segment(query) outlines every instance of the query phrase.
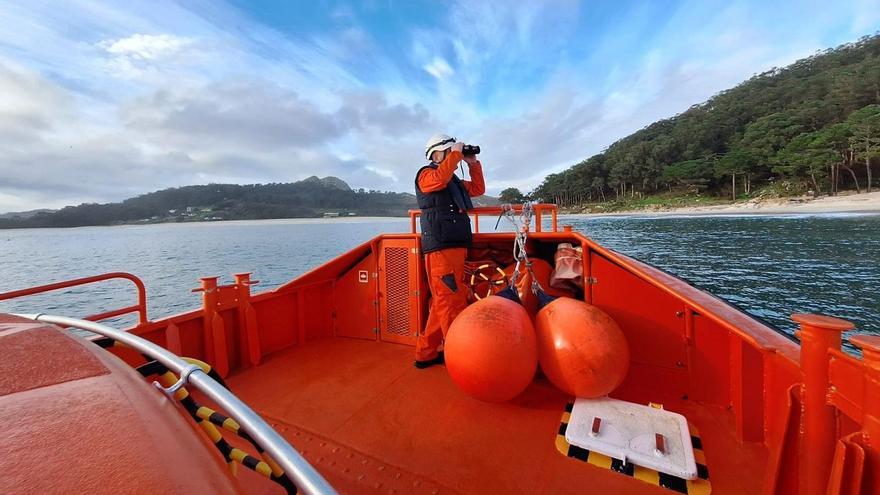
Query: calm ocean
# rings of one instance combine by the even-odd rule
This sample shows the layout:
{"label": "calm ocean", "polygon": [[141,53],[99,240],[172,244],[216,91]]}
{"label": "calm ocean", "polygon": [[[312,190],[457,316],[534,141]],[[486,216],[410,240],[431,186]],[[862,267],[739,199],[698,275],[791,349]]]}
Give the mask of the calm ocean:
{"label": "calm ocean", "polygon": [[[788,315],[795,312],[817,312],[846,318],[857,324],[858,332],[880,333],[880,215],[831,214],[827,215],[561,218],[561,223],[567,223],[606,246],[642,260],[687,280],[692,284],[729,301],[786,332],[794,330]],[[200,297],[189,290],[199,285],[199,276],[220,275],[222,283],[231,281],[231,273],[250,271],[260,283],[254,291],[273,288],[382,232],[407,232],[408,219],[362,218],[322,220],[279,220],[50,229],[0,230],[0,292],[111,271],[129,271],[142,278],[147,286],[150,318],[154,319],[199,307]],[[135,297],[130,284],[121,280],[0,304],[1,312],[42,312],[79,316],[133,303]],[[132,320],[116,321],[121,326]]]}

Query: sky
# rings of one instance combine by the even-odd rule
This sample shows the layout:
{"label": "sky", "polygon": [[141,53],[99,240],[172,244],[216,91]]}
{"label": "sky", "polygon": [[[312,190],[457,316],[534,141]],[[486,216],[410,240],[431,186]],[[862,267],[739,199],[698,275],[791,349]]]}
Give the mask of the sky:
{"label": "sky", "polygon": [[0,0],[0,212],[119,200],[163,188],[194,184],[292,182],[312,175],[340,177],[355,188],[413,192],[414,172],[425,164],[424,147],[430,135],[441,132],[480,146],[489,194],[514,186],[528,192],[549,173],[561,171],[654,121],[674,115],[754,75],[880,30],[880,0],[779,2],[682,0],[642,1],[423,1],[419,0],[309,1],[120,1],[70,0],[64,2]]}

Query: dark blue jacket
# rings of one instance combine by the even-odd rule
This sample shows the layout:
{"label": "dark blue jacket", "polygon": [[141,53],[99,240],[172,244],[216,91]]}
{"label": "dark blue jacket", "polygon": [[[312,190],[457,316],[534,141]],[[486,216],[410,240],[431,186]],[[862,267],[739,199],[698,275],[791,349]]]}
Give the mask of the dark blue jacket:
{"label": "dark blue jacket", "polygon": [[418,206],[422,211],[420,219],[422,252],[426,253],[446,248],[461,247],[470,247],[472,239],[470,220],[467,211],[474,208],[469,195],[461,183],[460,179],[454,174],[444,190],[432,192],[422,192],[418,184],[418,176],[425,168],[432,168],[436,169],[439,165],[433,163],[419,169],[416,175],[415,187]]}

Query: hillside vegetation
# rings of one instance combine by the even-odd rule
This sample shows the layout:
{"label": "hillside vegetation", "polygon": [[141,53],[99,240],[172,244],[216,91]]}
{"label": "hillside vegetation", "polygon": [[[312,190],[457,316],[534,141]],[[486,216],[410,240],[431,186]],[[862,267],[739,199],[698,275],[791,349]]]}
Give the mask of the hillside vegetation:
{"label": "hillside vegetation", "polygon": [[149,223],[153,222],[318,217],[326,213],[386,216],[404,216],[408,209],[417,207],[414,195],[405,193],[353,190],[343,181],[335,177],[311,177],[300,182],[244,185],[222,184],[196,185],[167,189],[138,196],[118,203],[98,204],[84,204],[68,207],[52,212],[40,212],[24,218],[0,218],[0,228],[53,227],[68,227],[130,223]]}
{"label": "hillside vegetation", "polygon": [[734,198],[749,195],[833,194],[842,189],[869,190],[877,188],[877,163],[880,156],[880,35],[874,35],[760,74],[671,118],[656,122],[612,144],[608,148],[560,173],[549,175],[533,193],[533,197],[566,206],[591,202],[616,202],[649,196],[682,196],[693,195]]}

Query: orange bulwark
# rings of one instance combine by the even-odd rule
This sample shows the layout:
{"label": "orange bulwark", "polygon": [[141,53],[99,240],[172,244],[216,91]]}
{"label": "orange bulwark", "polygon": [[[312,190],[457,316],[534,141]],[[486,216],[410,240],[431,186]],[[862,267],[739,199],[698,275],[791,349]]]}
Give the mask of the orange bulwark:
{"label": "orange bulwark", "polygon": [[[420,371],[412,366],[413,347],[426,324],[429,286],[412,211],[412,232],[379,236],[275,289],[252,294],[249,274],[236,274],[235,284],[219,284],[213,276],[201,280],[202,308],[163,319],[148,320],[144,286],[132,274],[112,274],[0,294],[0,301],[121,276],[134,282],[140,298],[131,306],[91,316],[95,321],[132,311],[141,317],[128,332],[181,356],[203,361],[208,371],[255,411],[340,493],[460,493],[835,494],[880,493],[880,337],[856,336],[850,341],[862,350],[862,359],[840,350],[850,323],[829,317],[797,314],[800,344],[719,299],[653,267],[606,248],[570,228],[557,229],[554,205],[535,205],[536,216],[551,216],[548,229],[540,221],[529,230],[530,255],[550,262],[559,242],[582,247],[584,290],[577,296],[608,314],[619,325],[628,343],[631,361],[627,375],[611,397],[640,404],[656,403],[687,418],[700,477],[686,481],[568,445],[562,436],[571,399],[539,374],[523,393],[506,404],[485,403],[462,394],[441,365]],[[132,348],[95,337],[88,339],[43,323],[0,315],[0,409],[5,426],[0,443],[0,493],[239,492],[290,493],[276,462],[229,412],[190,383],[167,396],[149,382],[170,386],[184,373],[169,375]],[[499,207],[474,210],[474,247],[485,251],[512,243],[513,233],[479,233],[479,216],[498,216]]]}

